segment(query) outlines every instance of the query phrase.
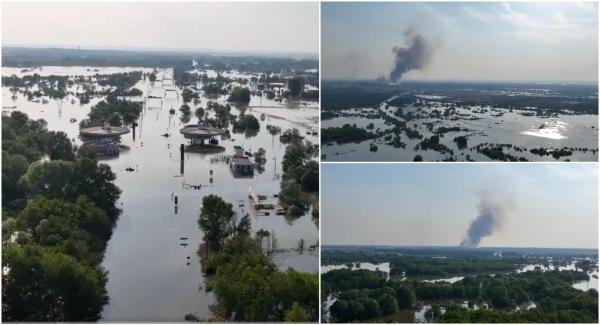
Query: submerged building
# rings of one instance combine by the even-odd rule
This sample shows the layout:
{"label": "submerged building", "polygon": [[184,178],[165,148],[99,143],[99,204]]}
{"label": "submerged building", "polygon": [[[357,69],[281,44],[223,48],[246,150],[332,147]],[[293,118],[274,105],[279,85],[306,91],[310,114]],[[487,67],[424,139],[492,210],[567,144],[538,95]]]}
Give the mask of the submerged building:
{"label": "submerged building", "polygon": [[118,141],[121,136],[130,132],[130,129],[126,127],[122,127],[112,126],[108,123],[105,122],[102,127],[93,127],[85,128],[80,130],[80,134],[84,140],[99,140]]}
{"label": "submerged building", "polygon": [[254,164],[244,153],[244,149],[240,146],[234,146],[235,153],[231,157],[229,163],[231,169],[235,175],[242,176],[253,176],[254,172]]}
{"label": "submerged building", "polygon": [[130,129],[126,127],[122,127],[112,126],[105,122],[104,125],[100,127],[92,127],[81,129],[80,133],[83,143],[78,150],[78,155],[85,155],[92,154],[100,158],[115,157],[119,155],[121,149],[120,140],[121,136],[130,132]]}
{"label": "submerged building", "polygon": [[192,145],[209,146],[217,146],[219,141],[215,138],[223,135],[227,132],[222,129],[205,127],[200,125],[190,125],[183,127],[179,132],[184,135],[184,138],[189,139]]}

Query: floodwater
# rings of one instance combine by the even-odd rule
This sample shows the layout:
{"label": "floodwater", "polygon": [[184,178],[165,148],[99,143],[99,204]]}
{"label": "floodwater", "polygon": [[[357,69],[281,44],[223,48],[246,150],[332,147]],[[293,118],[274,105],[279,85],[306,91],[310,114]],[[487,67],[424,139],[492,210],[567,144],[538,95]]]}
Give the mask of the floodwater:
{"label": "floodwater", "polygon": [[[352,263],[351,270],[356,270],[363,269],[373,271],[378,271],[386,273],[386,280],[389,280],[391,267],[389,262],[379,263],[381,264],[376,264],[365,262],[360,262],[358,263]],[[321,274],[326,273],[333,270],[340,269],[344,269],[349,267],[344,264],[334,264],[332,265],[321,265]]]}
{"label": "floodwater", "polygon": [[[108,244],[102,266],[109,272],[107,288],[110,300],[104,309],[102,321],[182,321],[185,314],[191,313],[201,318],[210,317],[209,306],[215,302],[214,295],[205,291],[205,280],[201,272],[197,249],[202,240],[202,233],[197,224],[202,198],[209,194],[217,194],[233,205],[239,216],[249,212],[248,192],[250,188],[257,193],[271,197],[279,192],[279,181],[285,145],[281,144],[278,136],[272,137],[265,128],[267,124],[279,126],[282,130],[297,128],[307,140],[317,144],[318,137],[306,134],[310,130],[318,128],[318,110],[315,104],[288,105],[253,96],[248,113],[254,114],[259,119],[261,126],[257,136],[231,133],[231,138],[220,142],[226,150],[220,154],[233,154],[233,145],[240,145],[252,153],[264,147],[267,161],[264,172],[255,174],[253,178],[235,178],[225,162],[211,162],[211,154],[185,153],[184,173],[180,172],[179,145],[188,143],[178,131],[184,125],[198,122],[194,112],[196,105],[188,104],[192,109],[191,120],[187,123],[180,122],[181,90],[167,91],[172,85],[142,80],[135,86],[146,93],[162,94],[162,100],[146,103],[135,133],[125,135],[121,142],[129,148],[117,158],[104,160],[117,175],[116,183],[123,191],[118,205],[123,210]],[[275,234],[279,248],[283,252],[273,255],[273,261],[282,269],[292,268],[310,272],[318,272],[318,250],[297,252],[298,242],[304,239],[305,247],[318,244],[318,227],[309,213],[297,219],[292,219],[272,213],[270,216],[252,216],[252,230],[265,229]],[[20,93],[14,101],[8,88],[3,87],[2,92],[5,107],[3,113],[16,109],[24,112],[34,119],[44,118],[48,123],[48,129],[64,131],[78,144],[79,122],[100,99],[93,99],[89,104],[80,106],[76,98],[67,97],[60,102],[52,99],[46,104],[27,101]],[[87,71],[88,67],[59,67],[67,75],[78,75]],[[111,68],[91,68],[97,73],[115,73]],[[164,74],[171,75],[172,70],[159,72],[158,81]],[[207,99],[202,97],[199,106],[206,107]],[[239,114],[239,110],[232,106],[232,114]],[[177,110],[175,116],[169,113],[170,108]],[[215,100],[224,104],[225,96]],[[130,99],[144,101],[144,96]],[[42,71],[50,71],[51,67],[43,67]],[[198,191],[189,186],[201,186]],[[11,71],[3,68],[3,74]],[[133,167],[132,173],[125,170]],[[173,203],[176,195],[178,204]],[[264,122],[260,117],[264,113]]]}
{"label": "floodwater", "polygon": [[[405,310],[394,315],[388,315],[378,320],[385,323],[391,319],[394,322],[398,322],[398,317],[402,316],[407,319],[401,322],[412,320],[416,323],[431,323],[431,319],[427,317],[427,311],[432,309],[433,301],[428,302],[413,310]],[[593,288],[598,291],[598,269],[588,273],[589,277],[588,280],[573,282],[572,287],[582,291],[586,291]],[[390,266],[389,262],[377,264],[360,262],[354,262],[350,268],[351,270],[365,269],[373,271],[382,271],[387,273],[387,280],[389,280]],[[518,273],[532,271],[538,269],[542,271],[554,270],[554,267],[546,267],[541,264],[527,264],[515,271]],[[441,282],[454,283],[462,280],[465,276],[455,276],[448,278],[434,278],[430,279],[418,278],[414,279],[425,282]],[[326,298],[323,315],[323,319],[327,322],[330,316],[330,307],[334,304],[337,299],[334,295],[330,295]],[[349,267],[345,264],[334,264],[330,265],[321,265],[321,273],[323,274],[336,269],[345,269]],[[475,303],[470,308],[468,300],[460,303],[464,308],[475,310],[482,308],[489,309],[490,307],[485,303],[481,306]],[[514,312],[536,308],[535,302],[531,301],[516,307]],[[566,265],[558,267],[559,271],[572,270],[579,270],[575,267],[576,262],[572,262]],[[449,303],[445,300],[440,300],[435,303]],[[441,314],[446,312],[445,308],[441,307]],[[402,277],[401,281],[408,278]],[[494,276],[494,274],[489,275]]]}
{"label": "floodwater", "polygon": [[[593,289],[598,290],[598,270],[596,269],[588,273],[588,279],[586,280],[578,281],[573,283],[572,287],[582,291],[586,291],[593,288]],[[555,270],[555,266],[551,265],[547,267],[541,264],[529,264],[522,267],[516,271],[518,273],[530,271],[533,271],[537,269],[543,271]],[[575,271],[583,271],[576,267],[576,262],[572,262],[564,266],[559,266],[558,269],[560,271],[570,270]]]}
{"label": "floodwater", "polygon": [[[414,119],[407,122],[407,126],[417,130],[425,139],[435,134],[427,128],[426,123],[434,123],[434,130],[440,127],[458,127],[469,130],[448,132],[440,136],[440,142],[454,151],[454,158],[459,161],[467,161],[467,154],[472,161],[490,161],[491,159],[472,148],[478,144],[486,143],[499,144],[510,144],[529,149],[540,147],[547,148],[579,148],[598,149],[598,115],[575,115],[561,114],[556,117],[525,116],[520,114],[528,111],[493,109],[487,107],[456,107],[455,119],[426,118]],[[386,144],[382,139],[365,141],[359,143],[335,144],[322,144],[322,154],[324,160],[335,161],[412,161],[416,154],[421,155],[425,161],[441,160],[449,156],[433,150],[413,150],[422,139],[410,139],[402,132],[401,141],[407,144],[405,148],[397,148]],[[400,117],[393,116],[396,108],[383,103],[378,109],[370,108],[359,108],[336,111],[346,115],[322,121],[321,128],[338,127],[348,124],[363,128],[370,123],[374,123],[374,130],[384,130],[392,128],[381,118],[366,117],[368,113],[378,111],[386,113],[390,117],[403,121]],[[517,151],[513,148],[505,148],[503,152],[518,157],[524,157],[531,161],[557,161],[551,156],[541,156],[525,151]],[[573,151],[573,155],[561,157],[560,160],[581,161],[598,161],[598,152]],[[443,112],[446,107],[434,98],[427,98],[429,104],[421,109],[427,113],[436,110]],[[453,140],[456,136],[467,136],[468,148],[461,150]],[[418,112],[416,107],[404,107],[403,113]],[[370,143],[377,143],[378,152],[370,152]]]}
{"label": "floodwater", "polygon": [[444,278],[432,279],[422,280],[425,282],[435,283],[436,282],[441,282],[454,283],[462,280],[463,278],[464,280],[464,276],[454,276],[456,277]]}

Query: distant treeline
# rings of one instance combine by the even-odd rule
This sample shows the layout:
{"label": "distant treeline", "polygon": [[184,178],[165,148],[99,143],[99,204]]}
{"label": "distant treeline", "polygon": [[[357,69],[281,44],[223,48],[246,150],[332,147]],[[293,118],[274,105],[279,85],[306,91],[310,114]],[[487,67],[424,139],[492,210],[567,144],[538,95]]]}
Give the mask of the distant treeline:
{"label": "distant treeline", "polygon": [[423,247],[399,246],[395,247],[389,246],[322,246],[321,261],[322,265],[341,264],[345,264],[351,262],[369,262],[375,264],[385,262],[392,262],[396,260],[412,258],[416,260],[426,257],[438,257],[443,256],[447,259],[496,259],[498,253],[502,253],[503,259],[510,259],[516,261],[526,255],[528,256],[526,260],[530,262],[540,256],[547,257],[552,256],[557,261],[565,259],[590,257],[597,258],[597,251],[590,249],[530,248],[493,248],[489,247],[475,248],[451,247]]}
{"label": "distant treeline", "polygon": [[10,67],[57,66],[108,66],[121,67],[125,66],[132,67],[191,67],[193,60],[202,65],[209,65],[216,70],[237,70],[251,72],[279,73],[283,69],[293,69],[297,71],[303,71],[309,69],[318,69],[318,59],[296,59],[292,58],[243,55],[237,56],[217,55],[189,52],[143,51],[107,50],[87,50],[52,48],[3,47],[2,52],[2,58],[3,66]]}
{"label": "distant treeline", "polygon": [[373,82],[359,81],[354,82],[332,81],[322,81],[321,85],[322,89],[321,100],[323,110],[342,110],[351,108],[372,107],[380,104],[385,100],[397,94],[400,90],[395,86],[391,87],[384,84],[377,84]]}
{"label": "distant treeline", "polygon": [[403,105],[413,103],[415,94],[432,95],[445,97],[439,101],[465,106],[487,106],[510,109],[539,109],[554,112],[569,110],[576,114],[598,114],[597,85],[585,84],[552,84],[493,82],[436,82],[414,81],[402,82],[398,84],[389,84],[373,81],[323,81],[322,106],[324,110],[339,110],[351,108],[370,107],[376,106],[395,95],[402,95],[402,99],[391,103],[395,105]]}

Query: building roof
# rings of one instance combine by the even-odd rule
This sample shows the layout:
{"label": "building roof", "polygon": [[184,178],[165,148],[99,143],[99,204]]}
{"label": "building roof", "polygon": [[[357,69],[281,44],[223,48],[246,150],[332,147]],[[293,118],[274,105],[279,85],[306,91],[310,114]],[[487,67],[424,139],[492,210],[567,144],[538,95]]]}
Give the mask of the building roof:
{"label": "building roof", "polygon": [[105,123],[105,125],[100,127],[93,127],[82,129],[80,130],[80,134],[86,136],[94,136],[98,137],[111,136],[111,137],[118,136],[129,133],[130,129],[126,127],[111,126]]}
{"label": "building roof", "polygon": [[248,157],[241,157],[233,156],[232,155],[231,160],[234,165],[253,165],[253,164],[249,159]]}
{"label": "building roof", "polygon": [[189,125],[191,126],[186,126],[180,129],[180,133],[184,135],[187,139],[189,137],[196,138],[209,138],[215,136],[222,135],[226,133],[225,129],[211,128],[195,125]]}

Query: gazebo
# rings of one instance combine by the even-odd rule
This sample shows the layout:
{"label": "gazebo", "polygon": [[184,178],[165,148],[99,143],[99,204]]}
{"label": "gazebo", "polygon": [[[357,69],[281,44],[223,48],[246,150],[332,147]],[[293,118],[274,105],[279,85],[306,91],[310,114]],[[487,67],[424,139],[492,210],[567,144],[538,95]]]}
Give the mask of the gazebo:
{"label": "gazebo", "polygon": [[130,132],[130,129],[126,127],[122,127],[112,126],[108,123],[104,123],[104,125],[100,127],[92,127],[81,129],[80,132],[81,136],[89,139],[98,140],[116,140],[121,136]]}
{"label": "gazebo", "polygon": [[101,158],[118,156],[121,149],[127,147],[120,145],[120,137],[125,134],[129,133],[130,129],[126,127],[122,127],[112,126],[105,122],[104,125],[100,127],[92,127],[81,129],[80,134],[84,142],[78,149],[78,154],[88,153],[92,153]]}
{"label": "gazebo", "polygon": [[[189,139],[192,145],[199,145],[203,146],[208,145],[217,145],[218,142],[215,137],[224,135],[227,132],[223,129],[215,128],[211,128],[198,125],[190,125],[183,127],[179,132],[184,135],[184,138]],[[206,140],[209,143],[205,143]]]}

